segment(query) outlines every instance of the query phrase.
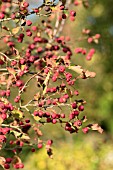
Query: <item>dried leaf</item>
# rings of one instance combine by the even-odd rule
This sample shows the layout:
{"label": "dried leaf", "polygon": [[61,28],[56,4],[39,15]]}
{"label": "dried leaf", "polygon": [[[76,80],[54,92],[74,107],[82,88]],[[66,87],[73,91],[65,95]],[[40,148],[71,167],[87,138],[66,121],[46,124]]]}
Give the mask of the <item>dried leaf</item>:
{"label": "dried leaf", "polygon": [[103,129],[97,124],[92,124],[91,127],[92,130],[96,130],[100,133],[102,134],[103,133]]}
{"label": "dried leaf", "polygon": [[16,155],[13,157],[12,163],[13,165],[19,163],[21,163],[22,162],[20,158]]}
{"label": "dried leaf", "polygon": [[47,76],[43,84],[44,89],[43,90],[43,96],[46,92],[46,90],[49,82],[50,76],[51,75],[49,71],[47,75]]}
{"label": "dried leaf", "polygon": [[7,67],[8,72],[14,76],[14,78],[16,73],[15,70],[13,68],[9,67]]}
{"label": "dried leaf", "polygon": [[53,159],[53,155],[52,148],[51,149],[49,145],[46,145],[47,155],[48,153],[49,158]]}
{"label": "dried leaf", "polygon": [[40,129],[36,127],[34,127],[34,130],[38,136],[42,136],[43,135]]}
{"label": "dried leaf", "polygon": [[0,164],[3,168],[3,166],[6,160],[5,159],[5,158],[0,156]]}
{"label": "dried leaf", "polygon": [[95,72],[91,72],[87,70],[85,73],[85,75],[88,79],[88,77],[93,78],[97,75],[96,74]]}
{"label": "dried leaf", "polygon": [[0,116],[0,126],[3,122],[3,120]]}
{"label": "dried leaf", "polygon": [[20,27],[15,27],[17,28],[13,28],[12,31],[12,32],[14,35],[18,33],[20,29]]}
{"label": "dried leaf", "polygon": [[41,96],[40,92],[36,93],[34,96],[34,98],[37,102],[39,100]]}
{"label": "dried leaf", "polygon": [[97,45],[99,42],[99,40],[98,39],[94,39],[94,41]]}
{"label": "dried leaf", "polygon": [[34,116],[33,114],[33,118],[37,121],[39,121],[41,118],[38,116]]}
{"label": "dried leaf", "polygon": [[14,47],[12,47],[13,51],[16,56],[16,58],[20,59],[19,51]]}
{"label": "dried leaf", "polygon": [[84,122],[88,121],[87,120],[87,117],[85,116],[82,117],[84,118],[80,119]]}
{"label": "dried leaf", "polygon": [[83,78],[84,77],[84,79],[89,78],[93,78],[97,75],[96,74],[95,72],[91,72],[87,70],[82,69],[82,67],[78,65],[76,66],[69,66],[68,69],[70,69],[81,75],[83,75],[83,77],[80,78]]}
{"label": "dried leaf", "polygon": [[7,89],[9,89],[12,84],[14,77],[12,74],[10,75],[9,76],[7,80]]}
{"label": "dried leaf", "polygon": [[78,65],[76,66],[69,66],[68,69],[70,69],[74,71],[79,74],[81,74],[83,71],[82,67]]}

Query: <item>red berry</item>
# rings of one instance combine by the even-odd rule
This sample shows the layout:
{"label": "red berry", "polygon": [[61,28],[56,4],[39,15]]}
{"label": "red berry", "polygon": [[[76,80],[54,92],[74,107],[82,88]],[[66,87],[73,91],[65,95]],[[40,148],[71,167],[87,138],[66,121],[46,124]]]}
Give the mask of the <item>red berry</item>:
{"label": "red berry", "polygon": [[73,21],[75,21],[75,17],[71,16],[70,15],[70,20]]}
{"label": "red berry", "polygon": [[14,100],[15,103],[18,103],[20,99],[20,96],[16,96],[16,98]]}
{"label": "red berry", "polygon": [[96,34],[95,37],[97,39],[98,39],[102,36],[100,34]]}
{"label": "red berry", "polygon": [[6,90],[6,95],[7,97],[10,96],[10,90]]}
{"label": "red berry", "polygon": [[75,102],[73,103],[72,104],[72,108],[75,109],[77,108],[77,103]]}
{"label": "red berry", "polygon": [[84,110],[84,106],[82,105],[81,105],[78,107],[79,111],[83,111]]}
{"label": "red berry", "polygon": [[3,120],[6,120],[7,118],[7,114],[6,113],[2,113],[0,116]]}
{"label": "red berry", "polygon": [[62,4],[60,7],[60,10],[64,10],[65,8]]}
{"label": "red berry", "polygon": [[32,28],[31,28],[33,31],[37,31],[37,26],[32,26]]}
{"label": "red berry", "polygon": [[13,12],[11,15],[12,20],[13,19],[17,18],[16,17],[16,16]]}
{"label": "red berry", "polygon": [[89,129],[90,128],[86,127],[82,129],[83,133],[86,133],[84,134],[88,133]]}
{"label": "red berry", "polygon": [[75,114],[74,116],[73,111],[69,116],[70,121],[71,120],[75,118]]}
{"label": "red berry", "polygon": [[23,4],[23,5],[25,8],[29,6],[29,3],[25,1]]}
{"label": "red berry", "polygon": [[57,120],[56,119],[52,119],[52,123],[55,124],[57,123]]}
{"label": "red berry", "polygon": [[32,36],[32,32],[28,29],[26,31],[26,35],[28,36]]}
{"label": "red berry", "polygon": [[63,73],[65,71],[65,67],[61,65],[61,67],[60,65],[58,71],[59,69],[59,72]]}
{"label": "red berry", "polygon": [[19,168],[24,168],[24,164],[23,163],[19,163]]}
{"label": "red berry", "polygon": [[77,97],[79,94],[80,93],[76,90],[75,89],[74,93]]}
{"label": "red berry", "polygon": [[6,158],[6,163],[11,163],[12,162],[12,158],[8,157],[10,158]]}
{"label": "red berry", "polygon": [[61,118],[65,118],[65,114],[62,113],[61,116]]}
{"label": "red berry", "polygon": [[19,87],[23,85],[23,84],[22,80],[17,80],[16,82],[16,86]]}
{"label": "red berry", "polygon": [[52,140],[48,140],[47,142],[48,143],[46,144],[51,146],[53,142]]}
{"label": "red berry", "polygon": [[82,121],[80,120],[78,120],[74,122],[74,126],[81,126],[82,125]]}
{"label": "red berry", "polygon": [[28,123],[30,122],[30,119],[26,119],[25,122]]}
{"label": "red berry", "polygon": [[31,26],[32,24],[33,23],[29,20],[27,20],[26,23],[27,26]]}
{"label": "red berry", "polygon": [[52,78],[52,81],[55,82],[57,81],[57,76],[54,75]]}
{"label": "red berry", "polygon": [[10,167],[10,165],[6,163],[5,162],[4,167],[5,169],[9,169]]}
{"label": "red berry", "polygon": [[78,110],[74,110],[73,113],[76,117],[77,116],[79,115],[79,111]]}
{"label": "red berry", "polygon": [[37,147],[39,148],[39,149],[43,147],[43,144],[42,143],[38,143]]}
{"label": "red berry", "polygon": [[65,97],[60,97],[59,100],[60,103],[66,103],[66,101],[67,101]]}
{"label": "red berry", "polygon": [[66,19],[66,17],[67,19],[66,14],[62,14],[62,19]]}
{"label": "red berry", "polygon": [[14,60],[12,61],[11,62],[11,66],[14,66],[18,63],[16,62],[18,61]]}
{"label": "red berry", "polygon": [[54,113],[50,116],[54,119],[58,116],[56,115],[58,114]]}
{"label": "red berry", "polygon": [[5,16],[4,13],[0,12],[0,19],[4,19]]}
{"label": "red berry", "polygon": [[92,43],[93,42],[93,38],[91,37],[88,38],[88,43]]}
{"label": "red berry", "polygon": [[35,148],[32,148],[31,151],[34,152],[36,151]]}
{"label": "red berry", "polygon": [[74,11],[70,11],[70,15],[74,17],[76,16],[76,12]]}
{"label": "red berry", "polygon": [[0,91],[0,96],[5,96],[6,95],[6,91],[5,90],[1,90],[3,91]]}
{"label": "red berry", "polygon": [[38,8],[36,9],[37,8],[33,9],[35,13],[39,13],[39,9]]}

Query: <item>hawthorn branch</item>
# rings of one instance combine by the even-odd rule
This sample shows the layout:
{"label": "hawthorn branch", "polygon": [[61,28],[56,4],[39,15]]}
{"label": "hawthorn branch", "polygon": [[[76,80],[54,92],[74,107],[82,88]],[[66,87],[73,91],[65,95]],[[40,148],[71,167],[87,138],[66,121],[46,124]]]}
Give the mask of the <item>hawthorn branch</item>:
{"label": "hawthorn branch", "polygon": [[25,88],[26,88],[28,84],[32,79],[38,75],[40,75],[40,74],[44,68],[41,70],[41,71],[35,74],[28,79],[21,90],[20,89],[19,94],[21,94]]}
{"label": "hawthorn branch", "polygon": [[19,127],[19,126],[8,125],[6,124],[1,124],[0,126],[3,127],[7,127],[12,128],[19,131],[19,132],[23,133]]}
{"label": "hawthorn branch", "polygon": [[[62,31],[64,27],[66,20],[64,18],[61,22],[59,29],[57,32],[56,37],[58,37]],[[66,1],[65,6],[67,9],[71,3],[71,0],[67,0],[69,1]]]}

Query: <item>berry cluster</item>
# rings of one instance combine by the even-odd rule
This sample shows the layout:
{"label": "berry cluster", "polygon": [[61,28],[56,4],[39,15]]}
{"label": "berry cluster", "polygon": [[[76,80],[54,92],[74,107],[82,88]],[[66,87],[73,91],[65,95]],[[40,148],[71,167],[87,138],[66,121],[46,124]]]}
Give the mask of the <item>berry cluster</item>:
{"label": "berry cluster", "polygon": [[[70,36],[60,36],[61,32],[66,19],[70,18],[70,21],[75,21],[76,15],[76,11],[69,8],[69,1],[65,3],[63,2],[56,5],[58,6],[45,4],[30,11],[28,8],[30,4],[26,1],[21,1],[15,2],[11,0],[2,0],[0,8],[0,21],[2,24],[3,36],[0,37],[0,42],[4,45],[0,47],[0,84],[1,88],[0,93],[0,150],[11,152],[12,157],[5,158],[3,153],[0,158],[0,164],[5,169],[9,169],[12,165],[15,169],[24,168],[24,166],[19,155],[23,152],[25,146],[27,146],[30,150],[32,152],[45,146],[48,155],[52,158],[52,146],[53,142],[50,138],[46,142],[41,139],[42,134],[41,127],[49,123],[54,124],[60,124],[62,128],[70,133],[77,133],[81,131],[86,134],[90,129],[97,130],[101,127],[91,125],[84,125],[87,119],[83,112],[84,110],[85,101],[79,98],[79,93],[75,86],[76,82],[80,79],[86,79],[91,77],[95,77],[95,73],[82,69],[82,67],[71,63],[71,59],[73,55],[73,51],[69,45],[70,40]],[[94,48],[90,49],[88,53],[84,47],[77,47],[74,53],[81,53],[85,56],[87,52],[86,60],[90,60],[95,52]],[[100,38],[100,35],[90,36],[90,30],[84,29],[82,33],[86,36],[88,43],[95,42]],[[35,24],[27,17],[32,14],[34,14],[40,18],[39,23]],[[88,7],[88,2],[75,0],[74,4],[75,6],[82,4],[86,7]],[[53,24],[55,20],[56,19],[55,27]],[[32,96],[30,92],[32,86]],[[44,16],[45,20],[40,17]],[[13,28],[14,24],[16,28]],[[57,11],[57,17],[56,14],[56,9]]]}

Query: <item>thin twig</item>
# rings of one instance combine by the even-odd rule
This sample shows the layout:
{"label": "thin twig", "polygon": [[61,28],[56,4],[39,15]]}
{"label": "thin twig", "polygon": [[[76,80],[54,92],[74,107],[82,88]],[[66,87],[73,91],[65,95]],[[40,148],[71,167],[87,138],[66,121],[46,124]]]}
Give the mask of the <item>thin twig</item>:
{"label": "thin twig", "polygon": [[12,59],[11,59],[5,54],[1,52],[0,53],[0,54],[6,58],[7,60],[12,61]]}

